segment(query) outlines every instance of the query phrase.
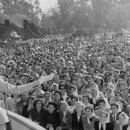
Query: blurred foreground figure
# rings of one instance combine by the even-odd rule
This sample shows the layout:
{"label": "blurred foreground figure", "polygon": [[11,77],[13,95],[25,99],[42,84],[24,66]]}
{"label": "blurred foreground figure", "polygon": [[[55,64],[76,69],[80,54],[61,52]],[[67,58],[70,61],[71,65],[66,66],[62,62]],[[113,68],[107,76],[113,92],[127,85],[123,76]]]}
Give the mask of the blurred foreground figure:
{"label": "blurred foreground figure", "polygon": [[[5,94],[9,94],[18,95],[22,94],[26,92],[28,92],[32,90],[34,90],[38,88],[39,88],[39,86],[45,82],[46,82],[53,79],[55,75],[56,74],[52,73],[51,74],[47,76],[43,76],[43,75],[37,80],[31,83],[25,85],[17,86],[10,84],[7,82],[5,82],[1,77],[0,82],[0,91]],[[0,130],[7,130],[6,127],[6,123],[10,122],[9,121],[6,111],[2,108],[0,106]],[[1,69],[0,68],[0,73],[3,77],[4,73],[4,70],[5,68]]]}

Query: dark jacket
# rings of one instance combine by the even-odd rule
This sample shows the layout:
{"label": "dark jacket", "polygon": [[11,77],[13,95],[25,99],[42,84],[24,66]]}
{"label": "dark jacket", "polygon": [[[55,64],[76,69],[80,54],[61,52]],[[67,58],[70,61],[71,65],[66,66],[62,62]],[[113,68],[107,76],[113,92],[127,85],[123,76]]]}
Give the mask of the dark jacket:
{"label": "dark jacket", "polygon": [[[106,123],[106,129],[104,130],[114,130],[114,123],[108,122],[110,123]],[[99,127],[99,122],[101,121],[95,121],[95,122],[94,126],[95,130],[100,130]]]}
{"label": "dark jacket", "polygon": [[47,123],[48,124],[52,124],[53,128],[56,129],[56,127],[60,125],[60,120],[58,112],[54,111],[53,113],[49,113],[48,109],[47,111],[46,109],[44,116],[43,114],[43,118],[42,123],[44,128],[46,128]]}
{"label": "dark jacket", "polygon": [[82,116],[81,114],[80,118],[78,122],[77,113],[75,111],[72,115],[72,130],[83,130]]}
{"label": "dark jacket", "polygon": [[[115,122],[114,119],[113,115],[114,114],[110,113],[110,122]],[[122,112],[120,112],[116,114],[116,121],[119,120],[119,114]]]}
{"label": "dark jacket", "polygon": [[45,114],[45,110],[43,108],[38,112],[36,108],[32,108],[30,112],[30,116],[33,122],[34,121],[41,123],[39,125],[43,126],[43,118]]}
{"label": "dark jacket", "polygon": [[62,111],[60,109],[59,113],[60,119],[60,127],[64,128],[65,129],[71,129],[72,125],[72,115],[70,111],[67,111],[65,118],[66,119],[66,123],[65,124],[62,120],[64,115]]}
{"label": "dark jacket", "polygon": [[98,101],[95,102],[97,103],[93,103],[92,97],[89,102],[89,103],[94,105],[94,108],[95,110],[98,109]]}
{"label": "dark jacket", "polygon": [[[114,127],[114,130],[120,130],[120,128],[118,123],[116,123]],[[127,123],[126,125],[122,126],[122,130],[127,130],[128,126]]]}

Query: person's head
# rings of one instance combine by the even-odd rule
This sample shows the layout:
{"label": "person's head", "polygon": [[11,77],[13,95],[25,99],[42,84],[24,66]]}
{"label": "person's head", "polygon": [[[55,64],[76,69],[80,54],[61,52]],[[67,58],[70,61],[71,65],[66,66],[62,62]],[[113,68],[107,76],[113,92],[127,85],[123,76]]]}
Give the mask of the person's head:
{"label": "person's head", "polygon": [[111,104],[111,107],[112,113],[117,114],[119,110],[119,106],[120,107],[118,103],[115,102]]}
{"label": "person's head", "polygon": [[78,114],[79,112],[82,113],[85,107],[85,105],[81,102],[77,102],[75,109]]}
{"label": "person's head", "polygon": [[111,88],[107,88],[105,94],[107,98],[111,98],[109,97],[113,96],[113,90]]}
{"label": "person's head", "polygon": [[44,93],[45,101],[50,101],[51,99],[51,93],[50,92],[46,92]]}
{"label": "person's head", "polygon": [[126,86],[124,86],[120,88],[120,90],[123,94],[123,96],[127,96],[129,92],[129,88]]}
{"label": "person's head", "polygon": [[103,123],[109,122],[109,118],[108,120],[109,116],[109,113],[105,112],[107,111],[102,111],[100,117],[100,121]]}
{"label": "person's head", "polygon": [[66,86],[64,85],[59,85],[59,89],[62,95],[64,95],[66,91]]}
{"label": "person's head", "polygon": [[116,92],[115,95],[116,100],[120,100],[123,99],[123,93],[121,92]]}
{"label": "person's head", "polygon": [[115,101],[115,96],[111,96],[108,100],[109,104],[111,104],[115,102],[116,100]]}
{"label": "person's head", "polygon": [[101,110],[104,110],[106,106],[106,103],[104,99],[99,99],[98,104],[99,102],[99,106]]}
{"label": "person's head", "polygon": [[71,96],[71,106],[75,106],[78,101],[78,97],[75,96]]}
{"label": "person's head", "polygon": [[121,112],[119,116],[119,124],[123,126],[128,123],[129,117],[123,112]]}
{"label": "person's head", "polygon": [[85,109],[85,114],[87,118],[90,118],[92,115],[94,111],[92,106],[87,106]]}
{"label": "person's head", "polygon": [[91,97],[91,91],[88,87],[85,94],[90,97]]}
{"label": "person's head", "polygon": [[93,88],[91,91],[91,94],[92,98],[96,98],[98,93],[98,90]]}
{"label": "person's head", "polygon": [[55,91],[54,94],[54,100],[57,102],[61,100],[62,96],[60,92],[61,91]]}
{"label": "person's head", "polygon": [[104,82],[102,78],[99,77],[95,79],[95,83],[99,86],[97,87],[103,86]]}
{"label": "person's head", "polygon": [[23,101],[27,101],[28,97],[29,97],[29,93],[25,93],[21,95],[21,100]]}
{"label": "person's head", "polygon": [[42,102],[39,98],[37,101],[36,99],[35,106],[37,110],[38,110],[42,108],[43,106]]}
{"label": "person's head", "polygon": [[90,97],[88,96],[82,96],[82,102],[86,105],[89,103],[90,99]]}
{"label": "person's head", "polygon": [[77,89],[76,90],[76,86],[72,85],[71,85],[69,89],[70,93],[75,93]]}
{"label": "person's head", "polygon": [[61,101],[60,106],[60,110],[64,112],[68,110],[68,105],[65,101]]}
{"label": "person's head", "polygon": [[54,102],[50,101],[47,106],[47,111],[48,109],[49,113],[52,113],[57,110],[57,104]]}
{"label": "person's head", "polygon": [[80,90],[79,88],[80,94],[85,94],[87,90],[86,86],[81,86]]}
{"label": "person's head", "polygon": [[123,109],[124,105],[125,102],[122,100],[117,100],[116,102],[120,105],[121,109]]}
{"label": "person's head", "polygon": [[33,104],[35,101],[35,97],[34,96],[30,96],[28,99],[28,103],[31,104]]}

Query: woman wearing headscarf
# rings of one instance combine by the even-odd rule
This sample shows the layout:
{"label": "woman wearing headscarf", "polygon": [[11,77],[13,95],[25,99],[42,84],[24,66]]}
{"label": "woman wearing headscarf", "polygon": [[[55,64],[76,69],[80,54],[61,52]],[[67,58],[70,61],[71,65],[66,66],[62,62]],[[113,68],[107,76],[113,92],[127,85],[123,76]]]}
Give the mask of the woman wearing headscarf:
{"label": "woman wearing headscarf", "polygon": [[104,81],[102,77],[96,77],[95,82],[98,86],[99,89],[102,93],[102,90],[104,86]]}
{"label": "woman wearing headscarf", "polygon": [[100,116],[100,120],[95,122],[94,126],[95,130],[114,130],[114,123],[111,123],[110,120],[109,113],[108,113],[104,111],[102,111]]}
{"label": "woman wearing headscarf", "polygon": [[129,127],[128,129],[129,125],[128,126],[129,117],[123,112],[121,112],[119,116],[119,122],[115,124],[114,130],[129,130]]}
{"label": "woman wearing headscarf", "polygon": [[95,130],[94,125],[96,120],[97,122],[99,120],[97,116],[95,115],[94,110],[92,105],[90,105],[86,107],[85,110],[85,115],[82,116],[82,121],[84,130]]}
{"label": "woman wearing headscarf", "polygon": [[111,110],[110,117],[110,121],[115,123],[119,120],[119,116],[121,112],[121,108],[119,104],[115,102],[111,104]]}
{"label": "woman wearing headscarf", "polygon": [[75,110],[72,114],[72,130],[83,130],[83,128],[82,117],[85,105],[81,102],[77,102],[75,109]]}
{"label": "woman wearing headscarf", "polygon": [[97,106],[98,108],[98,102],[97,101],[99,97],[99,91],[95,88],[94,87],[91,91],[91,98],[89,102],[89,103],[94,105],[94,109],[96,109]]}
{"label": "woman wearing headscarf", "polygon": [[95,113],[99,118],[100,116],[103,110],[104,111],[105,111],[109,113],[110,111],[110,106],[106,98],[102,98],[98,100],[99,108],[99,109],[95,111]]}
{"label": "woman wearing headscarf", "polygon": [[108,100],[111,96],[114,96],[114,92],[112,88],[106,88],[105,96]]}
{"label": "woman wearing headscarf", "polygon": [[60,104],[60,109],[58,113],[59,113],[60,121],[60,123],[56,130],[71,130],[72,124],[72,115],[69,109],[69,108],[68,104],[64,101],[63,100]]}

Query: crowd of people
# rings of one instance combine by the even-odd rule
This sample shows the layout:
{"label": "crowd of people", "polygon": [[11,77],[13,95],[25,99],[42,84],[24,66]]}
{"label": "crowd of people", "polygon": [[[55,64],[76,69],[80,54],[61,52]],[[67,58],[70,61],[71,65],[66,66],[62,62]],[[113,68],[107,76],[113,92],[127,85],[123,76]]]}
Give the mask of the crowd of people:
{"label": "crowd of people", "polygon": [[38,80],[41,75],[48,76],[51,72],[55,72],[55,76],[53,79],[43,83],[36,89],[19,95],[15,94],[8,94],[7,103],[3,102],[3,94],[0,95],[1,100],[0,103],[1,107],[5,108],[18,114],[35,122],[48,130],[118,130],[130,130],[130,57],[129,46],[126,40],[121,36],[113,36],[111,40],[104,35],[97,39],[93,37],[82,36],[76,37],[70,36],[60,39],[45,40],[43,39],[35,39],[26,41],[12,42],[0,44],[0,68],[1,78],[10,84],[18,86],[27,84]]}

